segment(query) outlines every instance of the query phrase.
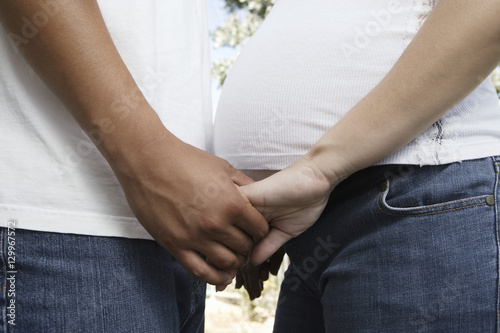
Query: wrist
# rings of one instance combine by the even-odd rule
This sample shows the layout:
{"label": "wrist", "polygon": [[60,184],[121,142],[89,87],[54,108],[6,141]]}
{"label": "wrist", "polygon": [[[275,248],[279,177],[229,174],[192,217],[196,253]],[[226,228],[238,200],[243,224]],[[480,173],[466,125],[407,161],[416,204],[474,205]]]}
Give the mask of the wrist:
{"label": "wrist", "polygon": [[141,173],[140,170],[148,158],[148,155],[154,156],[159,147],[172,147],[174,142],[180,141],[167,130],[154,110],[148,105],[134,108],[134,110],[124,116],[112,118],[103,118],[96,121],[94,126],[94,130],[89,135],[106,159],[117,176],[133,176]]}
{"label": "wrist", "polygon": [[319,142],[312,147],[312,149],[303,157],[311,163],[330,185],[332,189],[341,182],[358,170],[348,159],[345,155],[344,152],[333,144]]}

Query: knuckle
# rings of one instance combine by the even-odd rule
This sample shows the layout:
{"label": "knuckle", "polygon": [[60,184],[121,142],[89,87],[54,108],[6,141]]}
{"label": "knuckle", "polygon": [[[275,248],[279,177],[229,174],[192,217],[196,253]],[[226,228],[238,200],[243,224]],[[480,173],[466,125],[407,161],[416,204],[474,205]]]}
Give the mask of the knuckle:
{"label": "knuckle", "polygon": [[227,161],[225,160],[223,160],[223,164],[227,173],[230,174],[232,174],[238,171],[234,166]]}
{"label": "knuckle", "polygon": [[206,217],[202,220],[203,230],[211,234],[218,233],[222,232],[224,229],[224,227],[221,222],[217,219],[209,217]]}
{"label": "knuckle", "polygon": [[238,260],[235,258],[221,258],[217,264],[218,267],[222,270],[228,270],[236,268],[240,267],[239,266]]}
{"label": "knuckle", "polygon": [[196,278],[200,280],[205,280],[205,279],[208,274],[208,272],[206,268],[202,267],[195,267],[191,269],[191,274]]}
{"label": "knuckle", "polygon": [[244,207],[246,207],[242,204],[241,200],[227,200],[225,204],[225,210],[229,216],[234,217],[241,216],[243,212]]}

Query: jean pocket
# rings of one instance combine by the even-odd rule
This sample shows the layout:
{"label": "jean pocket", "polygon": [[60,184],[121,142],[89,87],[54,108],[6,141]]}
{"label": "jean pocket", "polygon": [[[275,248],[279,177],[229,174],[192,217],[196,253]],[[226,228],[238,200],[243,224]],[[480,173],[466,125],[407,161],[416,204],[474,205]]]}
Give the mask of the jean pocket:
{"label": "jean pocket", "polygon": [[377,199],[377,204],[380,211],[385,214],[393,216],[422,216],[443,213],[481,206],[495,206],[495,198],[485,186],[484,180],[470,179],[465,180],[465,177],[463,183],[450,181],[450,178],[434,177],[420,177],[415,177],[399,177],[387,180],[381,184],[379,193]]}

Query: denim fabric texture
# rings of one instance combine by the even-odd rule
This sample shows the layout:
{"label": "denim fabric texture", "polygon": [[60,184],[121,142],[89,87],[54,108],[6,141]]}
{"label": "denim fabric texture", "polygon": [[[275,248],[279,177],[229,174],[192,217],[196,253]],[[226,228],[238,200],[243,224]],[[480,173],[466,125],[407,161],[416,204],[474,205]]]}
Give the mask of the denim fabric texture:
{"label": "denim fabric texture", "polygon": [[482,333],[499,331],[499,192],[500,156],[438,166],[374,166],[354,174],[335,189],[322,216],[309,230],[286,244],[286,250],[292,260],[281,289],[274,332],[395,332],[425,332]]}
{"label": "denim fabric texture", "polygon": [[[0,232],[0,243],[1,247],[0,276],[2,282],[0,331],[8,333],[59,333],[96,332],[111,333],[142,332],[183,332],[188,333],[203,332],[204,320],[205,284],[192,278],[170,254],[153,241],[50,233],[21,230],[15,230],[15,274],[10,273],[8,229],[2,228]],[[13,298],[15,302],[15,325],[9,324],[11,310],[7,308]],[[15,297],[9,297],[9,290],[15,289]],[[12,275],[15,279],[12,286]]]}

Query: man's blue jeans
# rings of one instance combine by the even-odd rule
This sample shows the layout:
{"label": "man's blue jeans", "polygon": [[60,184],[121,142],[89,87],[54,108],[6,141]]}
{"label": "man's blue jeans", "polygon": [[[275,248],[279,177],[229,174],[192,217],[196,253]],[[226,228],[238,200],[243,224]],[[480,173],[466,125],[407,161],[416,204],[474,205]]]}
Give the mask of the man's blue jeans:
{"label": "man's blue jeans", "polygon": [[359,172],[340,184],[332,194],[327,207],[317,223],[302,235],[285,245],[292,262],[282,285],[274,332],[429,332],[472,333],[499,332],[499,257],[500,189],[499,185],[500,157],[493,157],[440,166],[375,166]]}
{"label": "man's blue jeans", "polygon": [[[15,249],[9,248],[9,238],[7,229],[1,228],[0,233],[0,278],[2,282],[0,332],[42,333],[47,332],[53,333],[100,332],[104,333],[143,332],[203,332],[205,285],[191,277],[169,254],[153,241],[62,234],[16,230],[14,238]],[[12,257],[15,257],[15,264],[11,266]],[[13,299],[15,308],[11,306]]]}

